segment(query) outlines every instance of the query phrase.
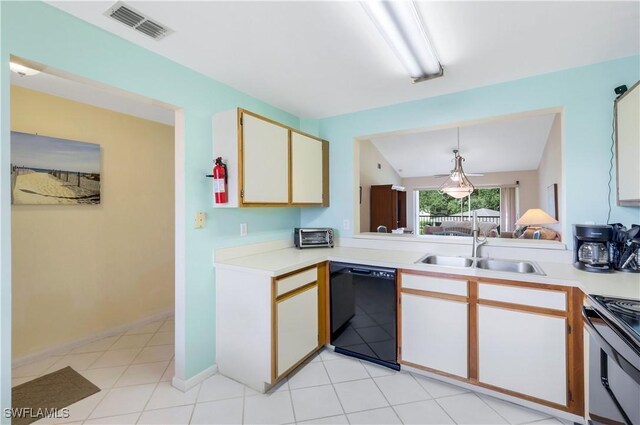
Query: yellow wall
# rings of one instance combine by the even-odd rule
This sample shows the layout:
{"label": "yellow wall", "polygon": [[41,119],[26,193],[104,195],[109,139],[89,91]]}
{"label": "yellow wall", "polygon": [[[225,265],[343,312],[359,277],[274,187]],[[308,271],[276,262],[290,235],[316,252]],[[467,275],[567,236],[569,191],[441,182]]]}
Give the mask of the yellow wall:
{"label": "yellow wall", "polygon": [[173,127],[72,101],[13,86],[11,92],[11,130],[100,144],[102,153],[102,192],[100,205],[20,205],[12,207],[13,319],[13,355],[15,359],[102,332],[173,308],[174,247],[174,132]]}

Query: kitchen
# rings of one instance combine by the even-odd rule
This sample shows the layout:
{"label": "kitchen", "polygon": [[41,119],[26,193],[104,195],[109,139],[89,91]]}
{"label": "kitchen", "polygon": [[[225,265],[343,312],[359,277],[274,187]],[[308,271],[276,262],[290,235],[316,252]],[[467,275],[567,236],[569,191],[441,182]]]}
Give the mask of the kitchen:
{"label": "kitchen", "polygon": [[[296,119],[241,96],[204,108],[205,100],[199,100],[186,109],[189,146],[186,151],[189,178],[185,177],[184,167],[176,167],[188,189],[175,199],[182,211],[180,226],[183,232],[176,256],[187,257],[182,269],[175,267],[183,282],[176,278],[176,347],[182,357],[176,369],[176,387],[185,382],[194,385],[217,367],[224,374],[222,359],[226,345],[221,343],[222,322],[211,314],[216,308],[215,292],[227,285],[213,274],[240,268],[256,269],[266,283],[259,291],[270,291],[271,279],[315,265],[319,277],[323,272],[316,266],[326,260],[400,269],[402,273],[445,273],[452,282],[467,281],[467,288],[453,294],[445,293],[445,300],[481,310],[486,299],[481,288],[495,289],[491,279],[500,280],[500,274],[475,268],[465,270],[413,263],[428,253],[449,256],[469,256],[471,249],[470,239],[460,243],[408,239],[401,235],[359,235],[351,230],[357,221],[358,189],[354,176],[354,139],[364,136],[408,129],[432,127],[549,108],[562,108],[564,113],[562,218],[564,246],[545,249],[516,241],[491,241],[479,248],[482,257],[534,261],[546,275],[509,275],[523,291],[530,284],[558,285],[565,294],[576,294],[576,286],[591,293],[608,294],[637,299],[638,281],[632,274],[614,273],[609,278],[575,270],[572,265],[572,223],[605,222],[607,211],[607,175],[614,88],[622,84],[632,86],[637,80],[637,53],[626,53],[592,65],[509,81],[432,98],[422,95],[409,105],[368,104],[341,114],[324,113],[299,115],[327,117],[319,119]],[[292,208],[212,208],[212,181],[207,178],[219,147],[213,138],[212,119],[218,113],[239,107],[292,128],[307,137],[329,141],[328,162],[329,174],[328,185],[329,207],[322,207],[316,191],[312,207],[294,207],[286,192],[280,203],[292,204]],[[28,24],[23,28],[3,22],[3,31],[9,32],[13,54],[149,95],[183,106],[181,94],[155,92],[154,84],[142,82],[143,59],[133,61],[135,79],[128,70],[117,70],[97,53],[89,55],[97,63],[113,72],[115,77],[107,77],[87,64],[71,66],[55,56],[69,40],[63,36],[38,48],[27,44],[27,31],[41,31]],[[332,249],[298,250],[293,248],[293,227],[330,227],[336,230],[336,247]],[[3,5],[3,21],[7,15],[14,22],[28,21],[32,6],[56,23],[61,22],[81,34],[94,33],[75,19],[48,6]],[[613,194],[612,221],[629,225],[637,222],[638,207],[619,207]],[[577,321],[574,301],[554,309],[555,318]],[[209,224],[204,230],[192,230],[192,215],[199,211],[207,212]],[[266,293],[266,302],[254,314],[270,315],[272,294]],[[564,419],[578,420],[580,408],[566,406]],[[101,33],[100,38],[115,50],[126,47]],[[193,330],[213,329],[217,326],[218,332],[194,336]],[[589,196],[585,196],[583,186],[587,178],[592,186]],[[414,85],[420,90],[427,84],[442,84],[437,79]],[[239,236],[238,228],[248,222],[247,236]],[[249,364],[270,363],[269,355]],[[160,70],[161,75],[169,80],[177,75]],[[75,37],[74,42],[88,48],[82,37]],[[132,45],[126,48],[137,54],[144,50]],[[156,56],[141,54],[141,58],[154,62]],[[216,268],[212,269],[211,249],[214,249]],[[482,340],[467,345],[482,349]],[[11,278],[3,276],[3,292]],[[239,167],[228,166],[230,174],[237,173]],[[615,279],[616,291],[612,293],[610,279]],[[264,339],[261,348],[270,347],[270,340]],[[579,405],[578,396],[572,390],[573,402]],[[469,374],[473,372],[467,355],[466,363]],[[490,384],[507,389],[511,384]],[[261,382],[271,383],[271,374]],[[278,176],[287,180],[287,172]],[[257,292],[250,300],[258,301]],[[590,155],[583,155],[585,145]],[[578,385],[573,380],[564,385]],[[559,400],[556,396],[539,395]],[[185,189],[177,184],[176,191]],[[271,319],[261,324],[269,326]]]}

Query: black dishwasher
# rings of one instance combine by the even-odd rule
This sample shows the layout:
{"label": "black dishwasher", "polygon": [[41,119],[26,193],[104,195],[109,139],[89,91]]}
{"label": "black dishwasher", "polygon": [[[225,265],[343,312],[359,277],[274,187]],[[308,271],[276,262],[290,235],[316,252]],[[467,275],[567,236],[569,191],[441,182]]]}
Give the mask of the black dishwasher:
{"label": "black dishwasher", "polygon": [[336,262],[331,262],[330,269],[331,338],[331,342],[337,352],[373,362],[397,370],[401,369],[397,360],[396,269],[393,269]]}

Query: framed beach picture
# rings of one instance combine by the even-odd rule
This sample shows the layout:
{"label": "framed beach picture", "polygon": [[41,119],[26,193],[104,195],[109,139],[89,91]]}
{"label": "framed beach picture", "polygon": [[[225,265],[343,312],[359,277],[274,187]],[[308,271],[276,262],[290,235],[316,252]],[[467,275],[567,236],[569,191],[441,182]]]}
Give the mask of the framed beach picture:
{"label": "framed beach picture", "polygon": [[101,154],[100,145],[96,144],[11,131],[11,165],[12,203],[16,205],[87,204],[100,204],[100,184]]}
{"label": "framed beach picture", "polygon": [[558,221],[558,184],[553,184],[548,186],[546,190],[547,198],[547,213]]}

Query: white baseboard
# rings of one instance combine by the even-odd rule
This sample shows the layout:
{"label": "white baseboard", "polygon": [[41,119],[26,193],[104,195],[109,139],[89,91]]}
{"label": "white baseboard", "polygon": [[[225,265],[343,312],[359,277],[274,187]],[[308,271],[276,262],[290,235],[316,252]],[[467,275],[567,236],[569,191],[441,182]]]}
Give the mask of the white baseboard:
{"label": "white baseboard", "polygon": [[203,381],[216,373],[218,369],[216,363],[201,372],[190,378],[185,380],[178,378],[174,376],[172,380],[172,385],[181,391],[185,392],[194,387]]}
{"label": "white baseboard", "polygon": [[134,322],[109,329],[98,334],[61,344],[45,350],[27,355],[12,361],[12,368],[18,367],[28,363],[40,360],[56,354],[63,354],[83,345],[108,337],[120,334],[134,328],[140,327],[153,322],[166,319],[174,314],[173,310],[169,310],[138,320]]}

